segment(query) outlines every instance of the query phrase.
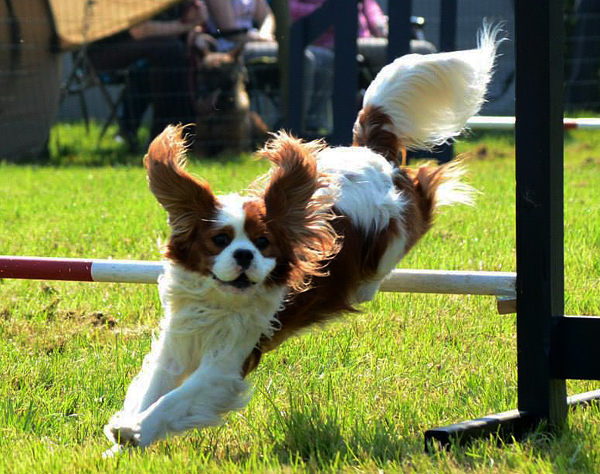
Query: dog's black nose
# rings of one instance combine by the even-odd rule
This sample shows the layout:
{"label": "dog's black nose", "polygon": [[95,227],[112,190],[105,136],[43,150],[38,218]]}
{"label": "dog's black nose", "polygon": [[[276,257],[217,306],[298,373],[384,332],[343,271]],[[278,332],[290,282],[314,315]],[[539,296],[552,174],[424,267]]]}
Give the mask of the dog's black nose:
{"label": "dog's black nose", "polygon": [[239,249],[234,252],[233,257],[238,265],[244,270],[248,269],[253,259],[254,255],[252,251],[243,249]]}

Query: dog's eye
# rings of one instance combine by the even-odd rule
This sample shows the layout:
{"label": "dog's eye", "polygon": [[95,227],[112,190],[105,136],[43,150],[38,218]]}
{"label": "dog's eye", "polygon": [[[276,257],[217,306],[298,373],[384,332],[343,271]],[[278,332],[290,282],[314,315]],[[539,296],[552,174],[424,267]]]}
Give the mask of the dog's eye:
{"label": "dog's eye", "polygon": [[212,238],[213,243],[218,247],[224,248],[225,247],[229,244],[231,240],[229,236],[228,235],[224,233],[219,233],[221,234],[218,234]]}
{"label": "dog's eye", "polygon": [[261,236],[254,241],[254,244],[258,250],[262,250],[261,251],[265,249],[269,246],[270,242],[267,237]]}

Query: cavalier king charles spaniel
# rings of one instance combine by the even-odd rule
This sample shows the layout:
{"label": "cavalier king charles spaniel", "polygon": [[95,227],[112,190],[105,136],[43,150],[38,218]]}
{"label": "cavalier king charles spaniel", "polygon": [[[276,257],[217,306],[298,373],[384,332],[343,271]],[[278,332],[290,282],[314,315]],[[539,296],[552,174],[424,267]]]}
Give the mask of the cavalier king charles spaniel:
{"label": "cavalier king charles spaniel", "polygon": [[111,418],[104,432],[114,444],[108,455],[126,446],[145,447],[160,439],[195,428],[219,425],[226,413],[243,408],[249,399],[246,377],[260,363],[261,356],[304,328],[354,310],[357,304],[374,298],[382,280],[430,228],[436,206],[470,201],[470,187],[460,182],[461,168],[454,163],[410,169],[398,164],[398,156],[408,149],[431,149],[460,135],[468,119],[481,108],[494,65],[498,30],[485,26],[480,34],[478,47],[473,50],[401,57],[382,69],[368,89],[353,129],[353,147],[328,147],[322,142],[307,143],[280,132],[258,153],[272,162],[272,170],[243,195],[215,196],[207,183],[184,172],[184,149],[180,127],[169,127],[150,144],[145,160],[151,192],[166,211],[171,232],[165,255],[165,271],[159,280],[159,291],[165,314],[157,338],[127,392],[123,408]]}

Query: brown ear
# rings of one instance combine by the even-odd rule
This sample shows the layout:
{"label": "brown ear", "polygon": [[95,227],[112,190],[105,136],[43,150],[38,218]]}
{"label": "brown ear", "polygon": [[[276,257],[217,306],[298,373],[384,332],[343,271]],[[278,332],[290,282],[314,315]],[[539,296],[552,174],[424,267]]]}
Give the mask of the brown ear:
{"label": "brown ear", "polygon": [[320,270],[324,261],[338,251],[338,237],[331,226],[333,201],[334,197],[331,193],[318,191],[326,186],[326,178],[317,171],[316,155],[323,146],[319,142],[305,143],[282,132],[275,136],[260,153],[275,165],[268,184],[264,192],[267,225],[276,237],[278,244],[284,248],[294,267],[291,287],[297,290],[305,288],[310,276],[322,274]]}
{"label": "brown ear", "polygon": [[144,163],[147,169],[150,190],[169,215],[169,222],[174,234],[188,233],[198,219],[207,218],[213,215],[217,205],[216,199],[207,183],[196,179],[184,171],[185,159],[185,149],[181,126],[168,126],[162,133],[153,140],[144,159]]}

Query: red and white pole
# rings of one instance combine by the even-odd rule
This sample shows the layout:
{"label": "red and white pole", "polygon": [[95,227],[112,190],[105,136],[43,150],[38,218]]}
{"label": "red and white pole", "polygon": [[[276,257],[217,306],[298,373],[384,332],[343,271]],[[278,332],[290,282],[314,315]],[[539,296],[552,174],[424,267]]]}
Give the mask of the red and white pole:
{"label": "red and white pole", "polygon": [[159,275],[163,272],[163,262],[141,261],[106,260],[69,259],[34,257],[0,256],[0,278],[32,279],[41,280],[55,280],[93,282],[142,283],[156,283]]}
{"label": "red and white pole", "polygon": [[[513,130],[515,126],[515,116],[474,116],[467,121],[467,126],[474,130]],[[580,129],[595,130],[600,129],[600,119],[596,118],[564,118],[564,129],[567,130]]]}
{"label": "red and white pole", "polygon": [[[0,278],[79,281],[86,282],[147,283],[156,283],[163,270],[163,262],[124,260],[95,260],[28,257],[0,256]],[[418,270],[417,270],[395,269],[382,283],[380,290],[386,292],[404,292],[487,295],[510,295],[514,293],[516,274],[508,272]]]}

